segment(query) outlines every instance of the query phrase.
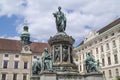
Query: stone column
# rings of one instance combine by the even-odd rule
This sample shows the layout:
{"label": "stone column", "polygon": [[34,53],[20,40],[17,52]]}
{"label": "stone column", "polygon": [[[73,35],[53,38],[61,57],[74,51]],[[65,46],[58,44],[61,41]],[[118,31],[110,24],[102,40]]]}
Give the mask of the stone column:
{"label": "stone column", "polygon": [[71,55],[70,50],[70,46],[68,46],[68,62],[70,62],[70,53]]}
{"label": "stone column", "polygon": [[62,44],[60,44],[60,58],[61,56],[60,61],[61,63],[62,61]]}
{"label": "stone column", "polygon": [[53,55],[52,53],[53,58],[53,62],[55,62],[54,57],[55,57],[54,53],[55,55],[54,51],[55,53],[54,49],[55,50],[54,46],[55,48],[54,44],[52,47],[52,51]]}

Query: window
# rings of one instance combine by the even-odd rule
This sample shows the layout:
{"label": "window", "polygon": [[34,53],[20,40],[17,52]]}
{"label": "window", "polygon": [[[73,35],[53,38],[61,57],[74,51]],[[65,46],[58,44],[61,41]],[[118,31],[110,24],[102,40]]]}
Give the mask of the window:
{"label": "window", "polygon": [[99,40],[102,41],[102,39]]}
{"label": "window", "polygon": [[80,72],[82,69],[81,68],[81,64],[80,67]]}
{"label": "window", "polygon": [[112,42],[113,43],[113,47],[116,47],[116,43],[114,39]]}
{"label": "window", "polygon": [[97,63],[98,68],[100,66],[100,62],[98,58]]}
{"label": "window", "polygon": [[8,65],[8,61],[6,60],[4,60],[3,64],[3,68],[6,69]]}
{"label": "window", "polygon": [[105,62],[103,57],[102,62],[102,66],[105,66]]}
{"label": "window", "polygon": [[34,56],[34,59],[38,58],[36,57],[38,56]]}
{"label": "window", "polygon": [[83,60],[84,58],[84,52],[83,54]]}
{"label": "window", "polygon": [[17,80],[17,74],[13,74],[13,80]]}
{"label": "window", "polygon": [[109,44],[107,42],[106,47],[106,49],[109,50]]}
{"label": "window", "polygon": [[25,74],[23,74],[23,80],[27,80],[27,75]]}
{"label": "window", "polygon": [[75,61],[78,61],[78,59],[75,59]]}
{"label": "window", "polygon": [[96,54],[98,54],[98,48],[96,48]]}
{"label": "window", "polygon": [[2,80],[6,80],[6,74],[2,74]]}
{"label": "window", "polygon": [[119,76],[119,70],[117,69],[115,69],[116,73],[116,76]]}
{"label": "window", "polygon": [[24,69],[27,69],[28,65],[28,62],[24,62]]}
{"label": "window", "polygon": [[17,54],[16,53],[15,58],[19,58],[19,55]]}
{"label": "window", "polygon": [[107,39],[109,37],[107,36],[104,38]]}
{"label": "window", "polygon": [[101,46],[101,52],[103,52],[103,46]]}
{"label": "window", "polygon": [[109,76],[111,79],[112,75],[111,70],[109,70]]}
{"label": "window", "polygon": [[111,59],[112,58],[108,57],[108,65],[111,65]]}
{"label": "window", "polygon": [[16,61],[14,63],[14,69],[18,69],[18,63],[20,62]]}
{"label": "window", "polygon": [[95,44],[97,44],[97,41],[95,41]]}
{"label": "window", "polygon": [[120,33],[120,30],[118,30],[118,33]]}
{"label": "window", "polygon": [[110,34],[113,36],[114,36],[114,33]]}
{"label": "window", "polygon": [[7,54],[5,54],[4,57],[9,57],[9,55]]}
{"label": "window", "polygon": [[103,75],[105,75],[105,71],[103,71]]}
{"label": "window", "polygon": [[115,65],[116,64],[118,63],[118,57],[116,53],[114,56]]}

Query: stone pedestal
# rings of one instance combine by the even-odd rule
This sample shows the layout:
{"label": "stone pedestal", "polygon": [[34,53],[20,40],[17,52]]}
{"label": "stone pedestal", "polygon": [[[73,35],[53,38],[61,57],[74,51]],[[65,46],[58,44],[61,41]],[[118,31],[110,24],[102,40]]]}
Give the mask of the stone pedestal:
{"label": "stone pedestal", "polygon": [[84,80],[84,76],[80,75],[79,73],[71,72],[60,72],[62,73],[58,73],[57,76],[57,80]]}
{"label": "stone pedestal", "polygon": [[84,76],[84,80],[105,80],[102,73],[88,73],[90,74],[85,74]]}
{"label": "stone pedestal", "polygon": [[53,59],[52,57],[53,61],[53,70],[57,72],[63,72],[67,71],[65,72],[75,71],[75,69],[76,65],[74,64],[72,54],[73,48],[73,44],[75,40],[72,38],[73,37],[68,35],[64,32],[60,32],[58,33],[52,37],[51,36],[48,42],[50,44],[52,53],[53,57],[52,55]]}
{"label": "stone pedestal", "polygon": [[41,72],[40,76],[40,80],[57,80],[57,74],[53,72]]}
{"label": "stone pedestal", "polygon": [[35,75],[31,77],[30,80],[40,80],[40,75]]}
{"label": "stone pedestal", "polygon": [[62,73],[58,73],[57,76],[57,80],[105,80],[102,73],[94,73],[86,74],[82,75],[78,73],[72,73],[74,72],[70,73],[72,72],[68,73],[63,73],[65,72]]}
{"label": "stone pedestal", "polygon": [[105,80],[102,73],[89,73],[81,75],[80,73],[72,72],[56,72],[58,73],[52,72],[41,72],[40,75],[36,76],[32,76],[30,80]]}

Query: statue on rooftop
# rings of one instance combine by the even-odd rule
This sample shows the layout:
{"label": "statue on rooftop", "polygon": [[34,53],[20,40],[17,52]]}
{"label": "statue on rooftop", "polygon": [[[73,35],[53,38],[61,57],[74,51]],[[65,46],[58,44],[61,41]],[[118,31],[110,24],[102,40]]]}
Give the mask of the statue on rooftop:
{"label": "statue on rooftop", "polygon": [[41,70],[46,71],[52,71],[52,57],[50,53],[49,53],[47,48],[45,48],[43,53],[42,56],[42,67],[43,69]]}
{"label": "statue on rooftop", "polygon": [[64,14],[61,10],[61,7],[58,7],[58,11],[55,13],[53,13],[54,16],[56,20],[56,25],[58,33],[59,32],[64,32],[66,28],[66,18]]}
{"label": "statue on rooftop", "polygon": [[85,59],[86,69],[87,73],[94,72],[99,72],[98,69],[98,64],[96,60],[95,62],[95,60],[91,54],[92,53],[88,53],[87,56],[86,61]]}

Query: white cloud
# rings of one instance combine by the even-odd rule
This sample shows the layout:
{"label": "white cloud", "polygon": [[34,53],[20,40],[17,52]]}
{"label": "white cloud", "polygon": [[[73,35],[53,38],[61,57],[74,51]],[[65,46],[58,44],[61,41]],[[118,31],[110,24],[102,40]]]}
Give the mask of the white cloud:
{"label": "white cloud", "polygon": [[[52,13],[57,11],[57,7],[61,5],[63,9],[62,10],[65,14],[67,18],[67,28],[66,32],[70,35],[74,37],[78,42],[78,39],[84,36],[92,29],[98,30],[99,29],[110,23],[112,21],[119,17],[120,17],[120,9],[119,11],[120,4],[119,6],[120,2],[119,0],[93,0],[95,1],[87,0],[49,0],[45,1],[47,0],[1,0],[0,3],[0,16],[6,15],[8,16],[15,15],[23,17],[28,23],[30,31],[32,37],[41,41],[47,41],[51,35],[53,36],[56,32],[55,20],[52,14]],[[19,24],[18,25],[17,29],[18,31],[19,34],[22,30],[21,25],[22,27],[23,23]],[[66,12],[70,10],[72,10],[71,14]],[[86,29],[85,26],[89,26],[90,28],[91,29]]]}
{"label": "white cloud", "polygon": [[5,35],[1,36],[0,37],[0,38],[11,39],[16,40],[20,40],[20,37],[18,36],[9,36],[9,37]]}
{"label": "white cloud", "polygon": [[5,37],[8,39],[19,40],[20,40],[20,37],[18,36],[14,36],[12,37]]}

